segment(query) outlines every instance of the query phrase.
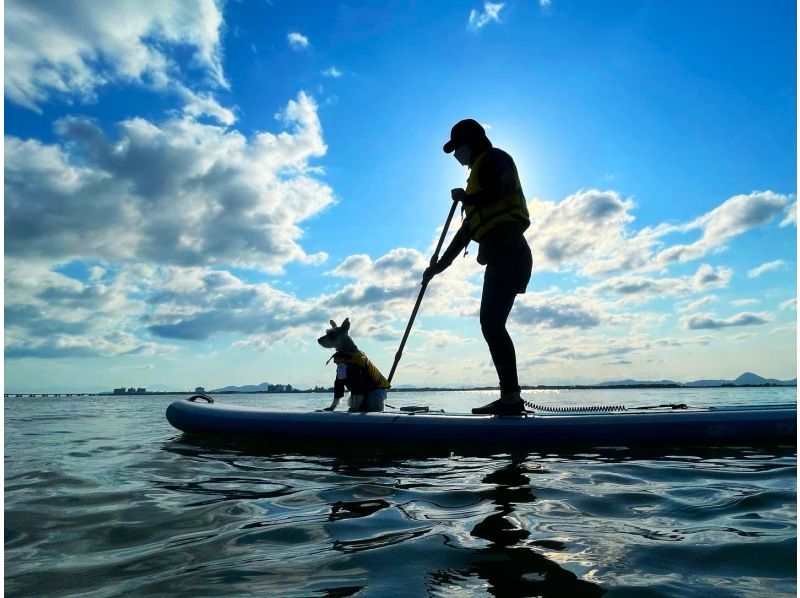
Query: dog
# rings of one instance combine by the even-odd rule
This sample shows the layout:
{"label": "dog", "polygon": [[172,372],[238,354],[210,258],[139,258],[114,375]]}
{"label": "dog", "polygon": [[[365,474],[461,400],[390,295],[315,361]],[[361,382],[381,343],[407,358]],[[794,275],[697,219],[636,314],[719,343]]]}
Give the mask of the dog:
{"label": "dog", "polygon": [[388,381],[357,346],[349,335],[350,321],[347,317],[339,327],[330,319],[331,328],[317,341],[322,346],[336,351],[329,361],[333,360],[337,367],[334,388],[334,396],[331,405],[325,411],[335,410],[344,394],[346,388],[351,392],[348,401],[349,411],[383,411],[387,390],[391,387]]}

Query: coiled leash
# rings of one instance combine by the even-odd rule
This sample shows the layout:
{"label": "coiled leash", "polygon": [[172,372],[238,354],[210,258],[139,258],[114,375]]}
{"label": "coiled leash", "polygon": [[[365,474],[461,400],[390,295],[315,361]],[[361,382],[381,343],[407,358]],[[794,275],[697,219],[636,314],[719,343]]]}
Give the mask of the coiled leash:
{"label": "coiled leash", "polygon": [[610,412],[633,411],[664,408],[669,408],[674,410],[685,409],[689,408],[687,404],[663,404],[628,408],[623,405],[618,405],[604,406],[600,405],[578,406],[548,406],[535,404],[523,399],[524,405],[530,409],[540,412],[558,413],[581,412]]}

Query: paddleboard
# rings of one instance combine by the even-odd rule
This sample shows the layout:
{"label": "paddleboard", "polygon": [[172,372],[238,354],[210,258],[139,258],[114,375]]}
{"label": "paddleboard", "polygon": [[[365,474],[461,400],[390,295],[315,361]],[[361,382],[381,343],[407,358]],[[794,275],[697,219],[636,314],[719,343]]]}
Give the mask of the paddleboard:
{"label": "paddleboard", "polygon": [[537,412],[523,416],[492,416],[448,413],[387,411],[375,413],[277,411],[266,408],[210,403],[187,399],[175,401],[167,407],[166,416],[171,425],[186,433],[245,437],[266,440],[323,440],[385,444],[475,444],[529,446],[582,445],[728,444],[755,441],[796,441],[796,403],[752,406],[726,406],[703,408],[670,408],[645,409],[610,407],[605,411],[594,406],[593,411],[576,410],[556,413]]}

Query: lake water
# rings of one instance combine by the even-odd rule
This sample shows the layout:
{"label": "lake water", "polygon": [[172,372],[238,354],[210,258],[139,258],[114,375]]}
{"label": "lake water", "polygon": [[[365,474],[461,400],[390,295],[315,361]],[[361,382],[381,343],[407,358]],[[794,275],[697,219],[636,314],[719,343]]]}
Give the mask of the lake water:
{"label": "lake water", "polygon": [[[163,413],[175,396],[127,396],[123,397],[11,398],[5,400],[5,591],[7,596],[548,596],[569,597],[592,596],[794,596],[796,592],[796,446],[775,446],[642,450],[609,447],[551,453],[523,452],[496,454],[407,451],[387,453],[369,445],[346,451],[303,450],[186,438],[168,425]],[[528,400],[547,405],[688,403],[693,406],[796,402],[796,388],[545,391],[527,393]],[[424,404],[462,412],[495,398],[492,392],[389,393],[390,405]],[[327,406],[331,397],[320,394],[220,395],[217,402],[303,410]]]}

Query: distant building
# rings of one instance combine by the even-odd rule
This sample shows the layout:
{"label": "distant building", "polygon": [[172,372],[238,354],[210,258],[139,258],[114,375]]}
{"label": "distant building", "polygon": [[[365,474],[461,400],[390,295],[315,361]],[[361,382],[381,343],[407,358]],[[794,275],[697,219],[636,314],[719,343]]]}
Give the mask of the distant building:
{"label": "distant building", "polygon": [[200,386],[196,387],[194,392],[197,393],[205,393],[205,391],[204,387]]}
{"label": "distant building", "polygon": [[142,387],[140,387],[135,390],[136,394],[146,394],[146,388]]}
{"label": "distant building", "polygon": [[126,393],[126,390],[123,386],[122,388],[116,388],[113,390],[113,394],[116,395],[122,395]]}

